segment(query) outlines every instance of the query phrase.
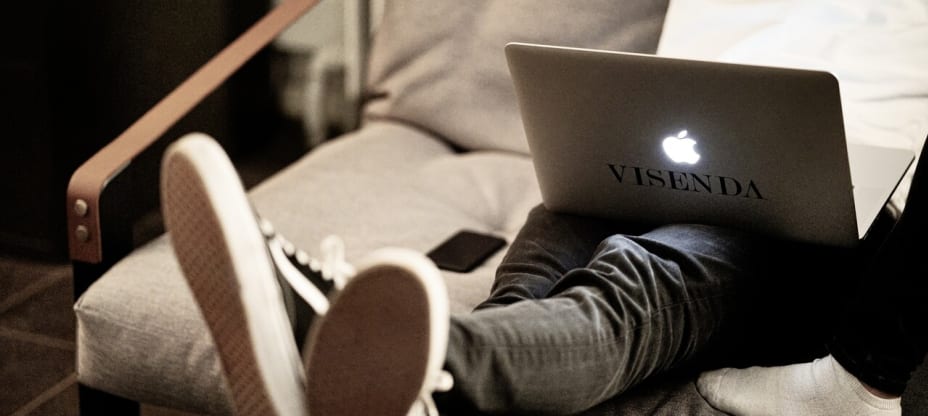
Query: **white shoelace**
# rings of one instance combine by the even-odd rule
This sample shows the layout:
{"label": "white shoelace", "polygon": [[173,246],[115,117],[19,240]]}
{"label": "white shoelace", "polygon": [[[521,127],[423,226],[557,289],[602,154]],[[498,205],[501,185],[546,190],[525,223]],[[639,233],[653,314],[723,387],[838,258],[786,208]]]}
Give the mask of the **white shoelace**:
{"label": "white shoelace", "polygon": [[[298,295],[302,298],[321,316],[328,312],[329,304],[327,297],[317,288],[298,270],[292,266],[287,257],[292,257],[300,264],[321,275],[323,279],[333,282],[334,290],[342,290],[350,279],[356,275],[356,269],[345,260],[345,245],[339,236],[331,235],[323,239],[320,245],[322,261],[313,258],[277,233],[269,221],[261,219],[259,224],[265,236],[274,236],[268,239],[269,251],[280,269],[281,274]],[[441,416],[432,397],[432,392],[447,392],[453,387],[454,381],[450,373],[441,370],[428,388],[424,389],[409,412],[409,416]]]}
{"label": "white shoelace", "polygon": [[339,237],[331,235],[322,240],[320,247],[322,255],[322,262],[316,260],[274,231],[273,224],[262,218],[259,223],[262,233],[268,238],[269,251],[285,280],[302,299],[307,302],[318,315],[323,315],[328,311],[329,305],[328,299],[325,294],[312,284],[301,271],[292,266],[287,257],[294,258],[298,264],[308,267],[312,271],[320,274],[322,279],[333,282],[335,290],[342,290],[349,279],[356,274],[356,269],[345,260],[345,247],[343,242]]}
{"label": "white shoelace", "polygon": [[434,386],[426,389],[421,393],[417,400],[418,406],[414,405],[407,416],[441,416],[432,397],[432,392],[445,392],[450,391],[453,386],[454,382],[453,378],[449,372],[441,371],[434,382]]}
{"label": "white shoelace", "polygon": [[342,290],[345,286],[348,280],[356,274],[355,268],[345,260],[345,249],[344,243],[338,236],[330,235],[325,238],[321,243],[320,247],[323,254],[323,261],[321,267],[321,271],[323,278],[334,282],[336,290]]}

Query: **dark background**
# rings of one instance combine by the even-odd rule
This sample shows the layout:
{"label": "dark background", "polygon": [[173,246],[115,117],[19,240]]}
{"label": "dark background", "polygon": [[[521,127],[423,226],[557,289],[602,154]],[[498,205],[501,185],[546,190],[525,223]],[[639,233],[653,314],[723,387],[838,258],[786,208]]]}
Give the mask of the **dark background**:
{"label": "dark background", "polygon": [[[0,130],[0,192],[5,202],[0,204],[0,250],[25,255],[59,259],[67,259],[65,191],[71,173],[87,158],[126,129],[129,125],[266,12],[270,6],[268,0],[157,0],[107,0],[86,2],[7,2],[0,13]],[[280,124],[270,77],[272,51],[264,50],[135,162],[121,181],[130,192],[119,202],[137,216],[156,208],[159,156],[170,141],[189,131],[204,131],[217,139],[234,160],[259,148]]]}
{"label": "dark background", "polygon": [[[267,11],[269,0],[112,0],[65,2],[64,1],[6,2],[0,6],[0,191],[0,361],[0,415],[77,415],[78,393],[74,363],[75,349],[74,278],[67,254],[65,192],[71,174],[85,160],[119,134]],[[131,243],[136,245],[158,235],[163,229],[158,211],[158,178],[161,153],[171,141],[190,131],[204,131],[217,139],[231,156],[246,187],[250,187],[307,152],[301,121],[283,118],[275,86],[280,84],[282,68],[287,68],[288,54],[270,47],[256,57],[141,156],[107,187],[103,203],[131,223]],[[191,416],[185,413],[143,404],[143,416]]]}

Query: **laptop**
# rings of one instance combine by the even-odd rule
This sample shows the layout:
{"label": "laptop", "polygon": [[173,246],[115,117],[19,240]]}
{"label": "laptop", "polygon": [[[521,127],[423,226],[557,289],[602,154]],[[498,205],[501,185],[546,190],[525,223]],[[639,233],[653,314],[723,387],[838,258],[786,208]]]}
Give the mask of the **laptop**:
{"label": "laptop", "polygon": [[863,239],[913,161],[913,151],[846,143],[838,80],[829,72],[670,58],[660,56],[511,42],[505,51],[544,205],[552,211],[655,224],[697,223],[727,226],[807,243],[851,247]]}

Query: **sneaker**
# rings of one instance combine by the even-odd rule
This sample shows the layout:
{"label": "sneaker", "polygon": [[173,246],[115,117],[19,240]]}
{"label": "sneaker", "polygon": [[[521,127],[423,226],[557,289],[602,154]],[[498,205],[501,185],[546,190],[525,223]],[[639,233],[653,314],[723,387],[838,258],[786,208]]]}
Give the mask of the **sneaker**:
{"label": "sneaker", "polygon": [[[269,222],[255,214],[231,162],[220,146],[210,137],[200,133],[187,135],[169,147],[162,163],[162,210],[178,261],[214,339],[232,396],[235,415],[352,415],[363,414],[394,415],[438,415],[430,393],[449,390],[453,382],[449,374],[442,371],[447,345],[449,318],[447,291],[435,264],[421,253],[403,249],[381,249],[360,263],[359,273],[344,260],[344,246],[336,236],[322,241],[322,261],[314,259],[281,236]],[[302,363],[296,340],[308,339]]]}
{"label": "sneaker", "polygon": [[235,415],[305,415],[305,378],[296,340],[293,329],[309,325],[297,323],[299,317],[325,313],[328,308],[328,296],[344,284],[344,277],[354,272],[339,257],[343,251],[339,241],[325,240],[323,249],[329,259],[323,262],[314,261],[277,233],[268,221],[256,217],[237,174],[223,149],[209,136],[197,133],[185,136],[170,146],[163,159],[161,182],[163,216],[180,266],[212,335],[232,396]]}
{"label": "sneaker", "polygon": [[259,227],[264,237],[270,258],[281,289],[286,310],[291,323],[295,340],[305,340],[310,325],[316,317],[324,315],[329,307],[329,299],[335,291],[341,290],[348,278],[355,274],[354,268],[344,260],[344,243],[336,236],[328,236],[321,242],[322,261],[312,258],[305,252],[296,248],[292,243],[275,231],[273,225],[265,219],[258,218]]}
{"label": "sneaker", "polygon": [[434,391],[448,391],[453,383],[450,375],[442,370],[447,349],[449,326],[449,309],[446,288],[439,272],[434,263],[421,253],[405,249],[385,248],[374,252],[357,265],[358,273],[350,279],[342,290],[335,293],[328,313],[312,327],[304,360],[307,378],[306,398],[310,414],[332,416],[366,415],[403,416],[409,414],[438,414],[431,396]]}

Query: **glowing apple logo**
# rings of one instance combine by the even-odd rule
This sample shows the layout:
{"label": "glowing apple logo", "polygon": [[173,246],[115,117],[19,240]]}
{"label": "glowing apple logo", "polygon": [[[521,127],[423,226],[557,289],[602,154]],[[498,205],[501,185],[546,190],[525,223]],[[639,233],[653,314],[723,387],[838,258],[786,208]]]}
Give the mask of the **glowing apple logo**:
{"label": "glowing apple logo", "polygon": [[691,138],[687,137],[688,133],[686,130],[683,130],[675,136],[669,136],[664,139],[662,143],[662,147],[669,158],[673,161],[677,163],[695,164],[700,159],[700,155],[695,149],[696,141]]}

